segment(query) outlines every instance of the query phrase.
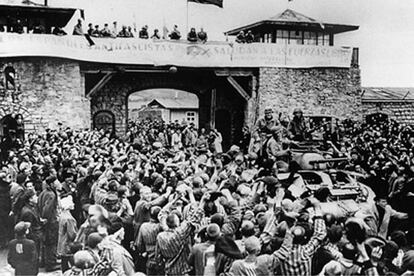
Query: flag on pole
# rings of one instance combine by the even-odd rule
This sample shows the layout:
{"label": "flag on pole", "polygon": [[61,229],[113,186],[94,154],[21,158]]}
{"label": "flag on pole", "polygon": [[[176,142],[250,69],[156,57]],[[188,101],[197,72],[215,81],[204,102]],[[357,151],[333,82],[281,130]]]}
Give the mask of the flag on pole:
{"label": "flag on pole", "polygon": [[223,8],[223,0],[188,0],[188,2],[193,2],[203,4],[208,4],[215,5],[221,8]]}

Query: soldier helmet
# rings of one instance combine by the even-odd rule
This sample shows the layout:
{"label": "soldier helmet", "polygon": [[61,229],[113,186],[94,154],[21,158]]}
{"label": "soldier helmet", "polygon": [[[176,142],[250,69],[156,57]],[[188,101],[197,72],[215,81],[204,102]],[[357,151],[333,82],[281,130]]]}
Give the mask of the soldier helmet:
{"label": "soldier helmet", "polygon": [[295,108],[293,112],[293,114],[298,113],[303,113],[303,111],[299,108]]}

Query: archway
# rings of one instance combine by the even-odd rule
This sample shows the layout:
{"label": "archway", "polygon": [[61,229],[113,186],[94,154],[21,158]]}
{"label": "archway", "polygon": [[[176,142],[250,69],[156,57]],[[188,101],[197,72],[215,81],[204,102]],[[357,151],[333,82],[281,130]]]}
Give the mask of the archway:
{"label": "archway", "polygon": [[114,114],[111,111],[103,110],[96,113],[93,118],[93,128],[99,130],[105,130],[103,131],[108,132],[112,135],[115,131],[115,118]]}
{"label": "archway", "polygon": [[161,88],[159,89],[147,89],[131,93],[128,98],[128,117],[129,121],[140,122],[147,120],[154,121],[162,121],[168,124],[174,123],[184,125],[192,123],[197,129],[199,126],[199,100],[196,94],[181,90]]}
{"label": "archway", "polygon": [[[242,93],[238,90],[248,90],[247,82],[240,81],[240,85],[232,85],[227,78],[216,75],[215,70],[199,69],[181,69],[174,74],[162,72],[121,72],[116,71],[109,73],[112,77],[101,86],[92,90],[89,94],[91,101],[91,113],[93,118],[97,112],[104,110],[110,111],[114,114],[115,120],[115,134],[121,136],[127,132],[129,122],[136,119],[139,106],[128,108],[131,104],[129,103],[130,95],[147,90],[170,90],[175,89],[190,93],[198,98],[199,102],[198,111],[198,129],[204,128],[208,130],[213,126],[216,119],[230,120],[230,127],[229,144],[234,143],[237,139],[243,125],[253,109],[248,109],[247,100],[249,96],[247,92]],[[220,109],[229,110],[230,117],[215,116],[215,112]],[[196,117],[196,114],[189,113],[188,117]],[[179,119],[173,119],[172,121],[184,119],[182,117]],[[194,118],[195,125],[197,122],[197,118]],[[86,77],[86,84],[88,81],[88,77]]]}

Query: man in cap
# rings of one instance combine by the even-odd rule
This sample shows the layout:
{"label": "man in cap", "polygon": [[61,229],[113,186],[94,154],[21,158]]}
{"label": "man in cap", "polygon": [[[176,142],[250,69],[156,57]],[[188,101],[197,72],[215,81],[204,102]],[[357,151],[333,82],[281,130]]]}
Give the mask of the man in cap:
{"label": "man in cap", "polygon": [[140,194],[141,198],[136,204],[134,211],[133,223],[134,231],[134,236],[136,240],[138,236],[139,229],[144,222],[150,221],[150,210],[152,206],[159,206],[165,204],[165,203],[170,195],[172,190],[169,186],[167,189],[166,193],[155,199],[151,200],[151,196],[152,190],[147,186],[143,186],[140,190]]}
{"label": "man in cap", "polygon": [[44,227],[45,241],[44,243],[45,247],[45,251],[44,258],[46,271],[50,272],[61,268],[57,263],[57,254],[58,232],[59,228],[58,217],[58,190],[61,190],[61,185],[55,176],[49,176],[46,180],[47,185],[45,190],[39,195],[38,204],[40,212],[41,218],[46,219],[46,223]]}
{"label": "man in cap", "polygon": [[162,267],[162,264],[158,264],[155,259],[155,249],[157,236],[162,230],[158,219],[158,215],[162,208],[158,206],[153,206],[150,210],[150,221],[142,224],[139,230],[138,237],[136,241],[136,246],[138,253],[142,256],[147,258],[146,267],[146,274],[150,276],[151,275],[160,275]]}
{"label": "man in cap", "polygon": [[214,254],[214,247],[216,240],[220,237],[221,233],[219,225],[215,223],[211,223],[206,227],[207,241],[199,244],[194,245],[192,249],[189,257],[188,262],[193,268],[196,275],[205,275],[205,270],[206,266],[210,264],[215,262],[215,260],[210,261],[210,258],[215,258],[214,255],[208,254],[212,251]]}
{"label": "man in cap", "polygon": [[367,209],[357,213],[357,214],[361,214],[365,217],[365,221],[368,225],[370,229],[371,234],[379,236],[386,239],[391,218],[403,220],[408,218],[408,214],[399,212],[393,209],[388,203],[387,196],[385,192],[383,193],[377,193],[376,197],[374,198],[375,202]]}
{"label": "man in cap", "polygon": [[304,119],[302,110],[299,108],[295,108],[293,112],[293,118],[290,122],[288,126],[288,130],[289,138],[295,141],[304,141],[306,137],[307,131],[307,127]]}
{"label": "man in cap", "polygon": [[35,242],[26,238],[26,235],[29,233],[30,223],[26,222],[20,222],[15,225],[14,231],[17,238],[10,241],[7,259],[8,263],[15,269],[15,276],[32,275],[38,275],[38,257]]}

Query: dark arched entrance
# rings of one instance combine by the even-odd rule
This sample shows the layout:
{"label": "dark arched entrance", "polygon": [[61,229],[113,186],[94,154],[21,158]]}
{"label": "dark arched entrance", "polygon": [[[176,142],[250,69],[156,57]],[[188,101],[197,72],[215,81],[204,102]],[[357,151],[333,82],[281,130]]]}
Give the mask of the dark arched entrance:
{"label": "dark arched entrance", "polygon": [[93,125],[94,129],[101,130],[105,130],[103,131],[108,132],[112,135],[115,131],[115,117],[113,113],[109,111],[105,110],[97,112],[94,116],[93,121]]}
{"label": "dark arched entrance", "polygon": [[[233,143],[237,140],[236,133],[241,132],[242,125],[246,122],[246,118],[250,117],[250,113],[254,109],[247,109],[247,102],[249,99],[249,87],[247,82],[240,79],[229,81],[227,75],[223,76],[213,69],[199,68],[180,68],[176,73],[165,72],[160,68],[153,68],[149,70],[140,69],[109,72],[88,94],[91,100],[91,107],[92,119],[98,111],[109,110],[114,114],[115,120],[115,135],[124,135],[127,130],[128,122],[133,118],[129,118],[129,108],[128,104],[129,96],[133,93],[145,90],[154,89],[176,89],[194,94],[199,98],[198,119],[198,128],[209,130],[212,125],[212,118],[216,122],[220,118],[226,120],[227,126],[221,129],[224,135],[223,138],[228,144]],[[220,110],[227,110],[227,115],[214,114]],[[85,75],[86,89],[89,81],[88,74]],[[236,82],[240,84],[233,84]]]}

